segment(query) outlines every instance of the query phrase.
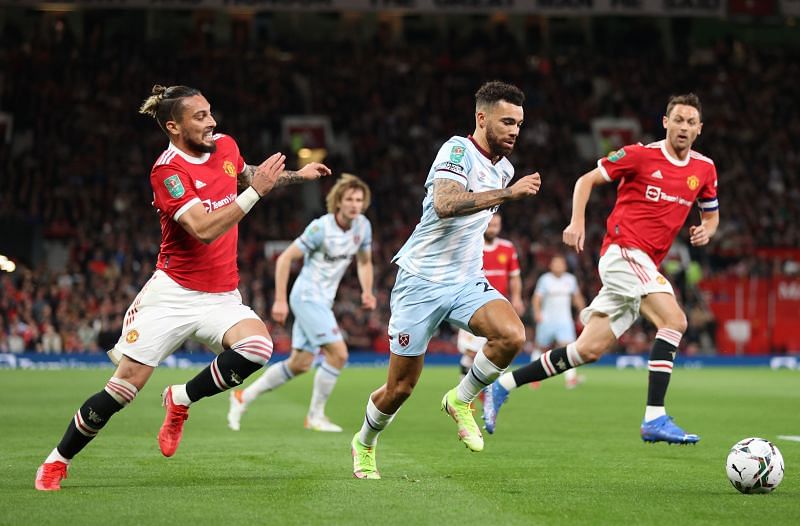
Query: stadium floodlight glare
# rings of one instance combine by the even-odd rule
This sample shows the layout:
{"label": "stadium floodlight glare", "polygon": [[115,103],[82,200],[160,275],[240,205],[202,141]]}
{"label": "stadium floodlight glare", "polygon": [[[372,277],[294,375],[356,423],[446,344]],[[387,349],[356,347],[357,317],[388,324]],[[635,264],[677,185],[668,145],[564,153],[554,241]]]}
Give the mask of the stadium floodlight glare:
{"label": "stadium floodlight glare", "polygon": [[10,273],[14,272],[16,269],[16,264],[12,261],[8,259],[5,255],[0,254],[0,271],[4,271]]}

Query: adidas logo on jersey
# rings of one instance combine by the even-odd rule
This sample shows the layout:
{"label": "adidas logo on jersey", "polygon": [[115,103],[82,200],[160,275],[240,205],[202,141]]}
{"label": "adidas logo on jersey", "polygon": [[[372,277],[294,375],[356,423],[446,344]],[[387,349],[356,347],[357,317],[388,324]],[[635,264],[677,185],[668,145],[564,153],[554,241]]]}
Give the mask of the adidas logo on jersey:
{"label": "adidas logo on jersey", "polygon": [[651,177],[658,179],[663,179],[663,175],[661,174],[660,170],[657,170],[651,174]]}
{"label": "adidas logo on jersey", "polygon": [[206,186],[207,185],[203,182],[199,180],[197,180],[196,179],[195,184],[196,189],[200,189]]}

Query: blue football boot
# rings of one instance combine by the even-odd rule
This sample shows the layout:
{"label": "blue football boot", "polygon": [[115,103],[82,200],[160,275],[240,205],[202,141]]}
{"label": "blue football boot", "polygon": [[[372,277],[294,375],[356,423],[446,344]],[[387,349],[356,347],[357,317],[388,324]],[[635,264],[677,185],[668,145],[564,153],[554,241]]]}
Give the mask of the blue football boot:
{"label": "blue football boot", "polygon": [[692,444],[697,443],[700,439],[699,435],[686,433],[685,431],[674,423],[672,417],[665,415],[648,422],[643,422],[641,426],[641,436],[643,441],[652,443],[665,441],[669,444]]}
{"label": "blue football boot", "polygon": [[485,391],[483,410],[483,418],[485,423],[484,427],[489,434],[494,434],[497,415],[501,407],[508,398],[509,392],[498,381],[494,381]]}

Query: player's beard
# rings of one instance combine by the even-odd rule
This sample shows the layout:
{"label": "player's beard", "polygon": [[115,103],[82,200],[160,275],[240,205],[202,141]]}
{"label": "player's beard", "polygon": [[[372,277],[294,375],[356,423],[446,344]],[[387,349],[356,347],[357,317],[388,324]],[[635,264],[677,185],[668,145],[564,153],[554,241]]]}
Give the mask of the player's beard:
{"label": "player's beard", "polygon": [[215,141],[212,141],[211,144],[205,144],[201,142],[197,142],[192,140],[193,139],[186,138],[186,143],[189,148],[193,151],[203,154],[208,153],[215,153],[217,146]]}
{"label": "player's beard", "polygon": [[494,131],[491,126],[487,126],[486,131],[486,138],[490,151],[489,153],[494,157],[509,156],[513,150],[513,147],[508,147],[503,143],[499,137]]}
{"label": "player's beard", "polygon": [[485,232],[483,238],[484,236],[485,243],[491,243],[495,240],[497,236],[494,234],[488,234]]}

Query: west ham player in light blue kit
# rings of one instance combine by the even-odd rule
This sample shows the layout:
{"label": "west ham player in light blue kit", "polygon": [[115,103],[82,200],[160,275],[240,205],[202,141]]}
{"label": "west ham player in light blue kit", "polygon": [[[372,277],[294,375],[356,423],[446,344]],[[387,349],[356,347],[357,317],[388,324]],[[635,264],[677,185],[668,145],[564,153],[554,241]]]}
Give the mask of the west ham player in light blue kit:
{"label": "west ham player in light blue kit", "polygon": [[441,323],[448,322],[488,339],[482,351],[478,352],[470,371],[458,385],[443,396],[442,407],[457,423],[459,437],[472,452],[483,450],[483,438],[470,410],[470,403],[482,389],[493,382],[506,368],[523,346],[525,335],[523,324],[507,299],[489,285],[482,271],[483,234],[495,209],[504,202],[536,195],[542,182],[538,173],[525,176],[507,189],[515,171],[506,157],[512,151],[523,120],[523,93],[514,86],[499,82],[488,82],[476,92],[475,131],[469,138],[454,136],[441,147],[425,181],[427,193],[422,204],[422,218],[409,239],[392,260],[400,267],[391,296],[391,318],[389,323],[390,357],[387,382],[369,396],[363,428],[352,438],[353,472],[356,478],[379,479],[375,450],[378,435],[389,423],[413,390],[420,376],[428,342]]}
{"label": "west ham player in light blue kit", "polygon": [[[332,311],[333,303],[340,281],[355,255],[357,260],[357,272],[362,291],[361,299],[363,309],[375,309],[376,299],[372,292],[373,276],[371,249],[371,224],[362,212],[369,206],[370,194],[368,186],[356,176],[344,174],[325,197],[329,213],[311,222],[302,235],[283,252],[276,262],[276,288],[272,316],[275,321],[282,324],[286,321],[290,305],[295,318],[292,333],[292,353],[287,360],[272,365],[247,389],[231,392],[228,420],[230,429],[239,430],[241,417],[248,404],[264,392],[271,391],[310,369],[315,357],[321,350],[325,357],[315,375],[311,401],[304,427],[318,431],[341,432],[343,428],[329,421],[325,414],[325,405],[348,358],[348,351]],[[303,269],[294,284],[287,304],[287,285],[292,261],[304,257]]]}
{"label": "west ham player in light blue kit", "polygon": [[[559,254],[551,258],[550,271],[545,273],[538,279],[532,300],[533,311],[536,324],[536,345],[539,350],[544,351],[555,343],[555,347],[564,347],[576,339],[575,323],[572,312],[573,305],[579,313],[585,306],[585,301],[581,293],[575,276],[567,271],[567,265],[565,257]],[[486,391],[484,407],[485,428],[491,435],[494,431],[497,412],[506,399],[510,390],[518,387],[512,372],[506,372]],[[565,386],[569,389],[576,387],[581,380],[577,374],[577,370],[573,368],[564,372]],[[541,352],[538,356],[532,356],[532,361],[540,360]]]}

